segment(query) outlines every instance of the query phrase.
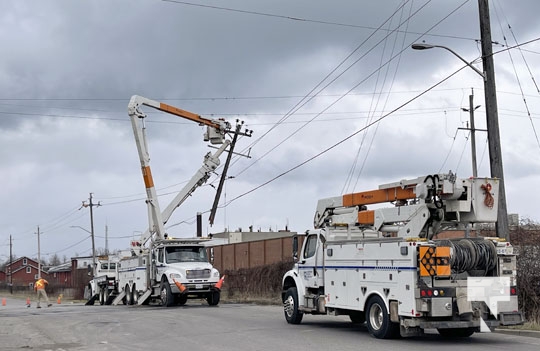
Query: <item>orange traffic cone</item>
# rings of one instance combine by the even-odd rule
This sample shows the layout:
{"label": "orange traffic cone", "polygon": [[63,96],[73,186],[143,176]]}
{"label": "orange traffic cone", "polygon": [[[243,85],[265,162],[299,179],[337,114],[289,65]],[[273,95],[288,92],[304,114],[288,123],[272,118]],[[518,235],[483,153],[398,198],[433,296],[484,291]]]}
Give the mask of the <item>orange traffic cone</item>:
{"label": "orange traffic cone", "polygon": [[224,282],[225,276],[225,275],[216,283],[215,288],[217,289],[221,289],[222,286]]}
{"label": "orange traffic cone", "polygon": [[61,304],[61,298],[59,295],[57,299],[57,304]]}
{"label": "orange traffic cone", "polygon": [[2,306],[6,306],[6,298],[2,298]]}
{"label": "orange traffic cone", "polygon": [[31,306],[31,302],[29,297],[27,297],[26,302],[27,307],[30,307]]}
{"label": "orange traffic cone", "polygon": [[178,288],[181,294],[182,293],[186,290],[186,287],[175,279],[173,279],[173,280],[175,284]]}

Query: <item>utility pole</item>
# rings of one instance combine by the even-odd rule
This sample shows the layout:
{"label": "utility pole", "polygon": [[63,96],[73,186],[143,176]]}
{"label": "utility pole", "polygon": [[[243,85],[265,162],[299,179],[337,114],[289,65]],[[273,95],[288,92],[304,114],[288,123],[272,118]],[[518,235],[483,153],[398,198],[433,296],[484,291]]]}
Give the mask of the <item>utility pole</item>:
{"label": "utility pole", "polygon": [[471,141],[472,163],[472,167],[473,177],[476,178],[477,176],[477,171],[476,144],[475,133],[477,129],[475,128],[475,124],[474,111],[480,107],[480,105],[474,106],[474,92],[471,87],[471,95],[469,95],[469,109],[465,108],[462,108],[462,111],[469,112],[470,118],[470,128],[457,128],[461,129],[471,130]]}
{"label": "utility pole", "polygon": [[41,265],[40,248],[40,230],[39,226],[37,226],[37,230],[38,246],[38,279],[42,278],[41,277]]}
{"label": "utility pole", "polygon": [[12,296],[13,292],[13,288],[12,271],[12,237],[10,234],[10,265],[9,269],[10,281],[10,293]]}
{"label": "utility pole", "polygon": [[504,181],[504,177],[499,127],[494,68],[492,45],[488,0],[478,0],[479,7],[480,29],[483,67],[485,76],[484,83],[486,110],[486,114],[488,137],[488,142],[490,161],[491,176],[499,179],[499,190],[498,215],[496,225],[496,230],[497,236],[508,240],[509,236],[509,229]]}
{"label": "utility pole", "polygon": [[105,225],[105,254],[107,255],[109,254],[108,249],[108,225]]}
{"label": "utility pole", "polygon": [[89,193],[89,201],[88,205],[85,200],[82,203],[82,207],[89,207],[90,209],[90,219],[91,229],[90,234],[91,232],[92,250],[92,278],[95,278],[96,264],[95,246],[94,233],[93,210],[94,205],[95,206],[101,206],[101,205],[98,201],[98,204],[94,204],[92,201],[93,197],[93,193]]}

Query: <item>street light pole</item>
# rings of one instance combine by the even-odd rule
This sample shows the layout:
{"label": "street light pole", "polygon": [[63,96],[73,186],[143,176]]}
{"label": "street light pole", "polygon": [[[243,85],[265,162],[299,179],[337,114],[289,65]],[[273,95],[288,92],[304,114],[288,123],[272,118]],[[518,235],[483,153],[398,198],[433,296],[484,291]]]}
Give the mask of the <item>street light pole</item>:
{"label": "street light pole", "polygon": [[433,48],[441,48],[446,50],[450,52],[463,62],[477,73],[485,80],[485,74],[483,73],[462,57],[453,50],[448,47],[440,45],[429,44],[423,43],[416,43],[411,45],[411,48],[415,50],[425,50]]}
{"label": "street light pole", "polygon": [[497,236],[508,240],[509,236],[508,218],[506,200],[503,171],[498,120],[498,115],[492,47],[489,20],[489,13],[487,0],[479,0],[482,50],[482,57],[484,74],[451,49],[445,46],[421,43],[412,44],[410,47],[416,50],[422,50],[434,48],[442,48],[452,53],[471,68],[483,78],[485,95],[487,129],[490,160],[491,177],[499,179],[499,193],[496,230]]}

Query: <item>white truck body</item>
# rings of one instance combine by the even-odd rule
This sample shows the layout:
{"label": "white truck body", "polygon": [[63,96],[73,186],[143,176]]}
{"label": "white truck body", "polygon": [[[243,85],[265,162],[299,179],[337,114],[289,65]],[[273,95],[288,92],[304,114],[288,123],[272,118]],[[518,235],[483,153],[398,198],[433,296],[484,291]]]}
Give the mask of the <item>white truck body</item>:
{"label": "white truck body", "polygon": [[148,302],[149,298],[160,299],[163,304],[167,306],[178,304],[184,305],[188,298],[205,298],[211,306],[219,303],[219,289],[220,285],[216,286],[220,280],[220,273],[208,262],[207,249],[202,243],[208,239],[168,239],[154,243],[153,248],[141,255],[125,258],[119,262],[118,273],[118,282],[123,292],[122,297],[123,302],[127,304],[143,304]]}
{"label": "white truck body", "polygon": [[[471,223],[496,221],[497,183],[495,179],[484,178],[460,180],[450,175],[439,175],[426,183],[420,178],[413,181],[385,185],[376,191],[360,193],[350,197],[324,199],[320,201],[315,219],[316,229],[307,231],[302,250],[297,255],[298,260],[292,269],[284,275],[282,296],[286,321],[295,324],[300,323],[304,314],[349,315],[353,322],[366,322],[370,334],[379,338],[422,335],[425,329],[437,328],[444,336],[470,336],[475,332],[488,331],[499,325],[523,324],[523,318],[518,309],[516,281],[516,258],[511,244],[500,238],[463,238],[436,240],[437,228],[466,230]],[[368,211],[364,204],[396,200],[399,206]],[[403,196],[413,201],[408,203],[398,200],[396,186],[402,190],[415,189]],[[381,194],[382,189],[385,200],[372,200]],[[387,200],[388,194],[395,194]]]}
{"label": "white truck body", "polygon": [[[231,125],[222,119],[212,120],[170,105],[135,95],[130,100],[128,109],[140,161],[142,174],[147,196],[146,201],[148,212],[148,229],[142,235],[140,241],[132,241],[131,246],[132,256],[122,259],[117,266],[117,285],[120,292],[111,303],[118,304],[121,300],[126,304],[145,304],[154,299],[159,299],[164,306],[186,303],[188,298],[205,298],[209,305],[218,305],[220,298],[220,292],[224,280],[209,262],[203,238],[191,239],[173,239],[165,229],[165,225],[173,213],[197,188],[205,183],[220,164],[219,157],[228,150],[230,159],[238,135],[251,136],[251,131],[241,131],[242,123],[237,122],[235,131],[231,132]],[[202,165],[162,213],[150,166],[150,160],[144,120],[148,116],[140,109],[143,105],[207,126],[203,140],[212,144],[221,144],[214,153],[208,152],[205,156]],[[222,173],[222,182],[226,174],[227,162]],[[232,141],[225,139],[232,133]]]}
{"label": "white truck body", "polygon": [[[118,287],[117,270],[117,265],[121,257],[114,255],[108,255],[99,257],[98,258],[95,270],[95,276],[88,284],[88,291],[90,294],[89,304],[93,304],[97,300],[100,305],[110,304],[114,298],[118,295],[119,291]],[[89,266],[89,272],[92,271],[91,266]]]}

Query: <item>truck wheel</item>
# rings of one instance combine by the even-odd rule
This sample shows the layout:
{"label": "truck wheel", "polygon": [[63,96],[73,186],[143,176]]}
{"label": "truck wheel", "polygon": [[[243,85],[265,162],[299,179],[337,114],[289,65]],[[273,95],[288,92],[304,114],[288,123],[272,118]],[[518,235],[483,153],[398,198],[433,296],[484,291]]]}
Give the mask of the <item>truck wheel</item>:
{"label": "truck wheel", "polygon": [[207,299],[208,304],[211,306],[215,306],[219,304],[220,298],[220,291],[213,291],[209,293],[206,299]]}
{"label": "truck wheel", "polygon": [[137,289],[135,283],[132,288],[132,304],[138,304],[139,294],[138,290]]}
{"label": "truck wheel", "polygon": [[104,293],[103,288],[100,288],[99,291],[99,303],[100,305],[104,305]]}
{"label": "truck wheel", "polygon": [[396,323],[392,323],[384,302],[380,296],[374,296],[368,301],[365,318],[368,330],[370,334],[377,338],[382,339],[396,337],[399,333],[399,325]]}
{"label": "truck wheel", "polygon": [[188,300],[187,295],[180,294],[176,296],[176,304],[182,306],[186,304],[187,300]]}
{"label": "truck wheel", "polygon": [[131,305],[133,304],[132,295],[131,291],[128,284],[126,284],[125,288],[126,298],[125,296],[126,305]]}
{"label": "truck wheel", "polygon": [[444,337],[470,337],[473,333],[474,335],[475,329],[473,328],[446,328],[444,329],[437,329],[440,335]]}
{"label": "truck wheel", "polygon": [[161,302],[162,306],[169,307],[173,306],[174,302],[174,298],[171,291],[170,284],[166,280],[161,282],[160,290],[160,294]]}
{"label": "truck wheel", "polygon": [[286,321],[290,324],[300,324],[303,318],[303,314],[298,308],[298,295],[296,287],[292,287],[287,290],[285,295],[283,303],[284,307],[284,312]]}
{"label": "truck wheel", "polygon": [[110,303],[109,298],[110,296],[108,287],[107,286],[104,290],[103,296],[104,300],[104,304],[107,305],[111,304]]}

